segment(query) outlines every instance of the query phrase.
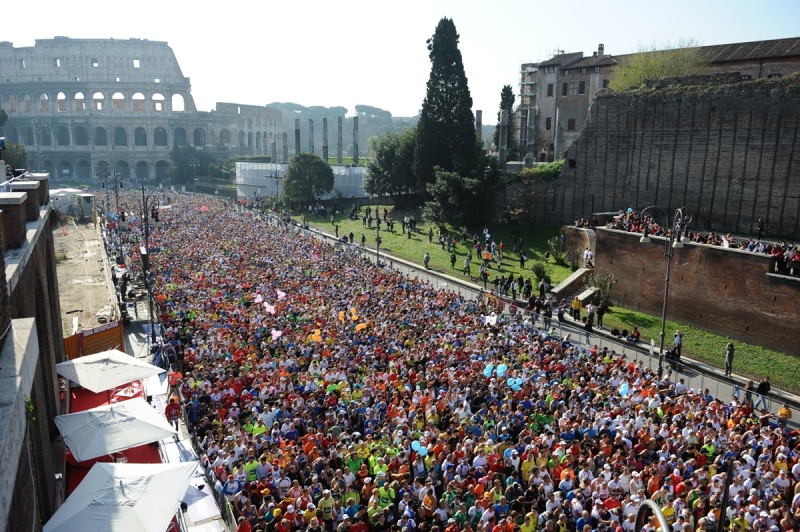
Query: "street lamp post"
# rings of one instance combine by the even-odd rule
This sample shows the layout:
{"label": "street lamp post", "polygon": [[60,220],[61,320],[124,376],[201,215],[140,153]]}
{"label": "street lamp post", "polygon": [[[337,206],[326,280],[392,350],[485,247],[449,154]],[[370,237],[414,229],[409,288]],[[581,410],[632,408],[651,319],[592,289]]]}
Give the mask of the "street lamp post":
{"label": "street lamp post", "polygon": [[[279,205],[280,197],[280,193],[279,184],[283,177],[277,175],[277,168],[273,170],[273,174],[271,177],[275,182],[276,186],[276,212]],[[264,176],[269,178],[270,176]]]}
{"label": "street lamp post", "polygon": [[156,345],[156,337],[154,325],[153,290],[154,279],[151,278],[149,249],[150,228],[149,230],[151,211],[152,216],[156,223],[159,223],[157,210],[160,205],[158,197],[154,194],[147,194],[145,187],[144,178],[142,178],[141,188],[142,196],[141,200],[134,198],[130,198],[141,208],[141,220],[144,237],[144,245],[140,249],[142,260],[142,270],[143,280],[148,293],[148,302],[151,345]]}
{"label": "street lamp post", "polygon": [[388,178],[384,178],[377,183],[376,206],[376,265],[380,267],[380,258],[379,251],[381,242],[380,235],[380,226],[379,201],[381,196],[380,193],[381,188],[383,185],[390,184],[390,180]]}
{"label": "street lamp post", "polygon": [[196,157],[191,157],[189,160],[189,165],[193,170],[193,182],[196,187],[197,177],[197,169],[200,165],[200,160]]}
{"label": "street lamp post", "polygon": [[[681,249],[689,240],[685,233],[692,218],[689,214],[684,212],[685,206],[675,210],[673,220],[673,224],[672,228],[667,230],[665,237],[665,246],[664,255],[667,260],[667,267],[666,271],[660,338],[658,373],[660,379],[663,375],[663,364],[666,318],[667,314],[668,295],[670,278],[671,262],[674,253],[674,249]],[[650,206],[641,211],[641,215],[644,219],[646,211],[659,211],[663,214],[666,221],[663,227],[668,228],[670,218],[668,212],[661,208],[656,206]],[[649,227],[646,224],[643,235],[640,239],[640,243],[650,243]]]}

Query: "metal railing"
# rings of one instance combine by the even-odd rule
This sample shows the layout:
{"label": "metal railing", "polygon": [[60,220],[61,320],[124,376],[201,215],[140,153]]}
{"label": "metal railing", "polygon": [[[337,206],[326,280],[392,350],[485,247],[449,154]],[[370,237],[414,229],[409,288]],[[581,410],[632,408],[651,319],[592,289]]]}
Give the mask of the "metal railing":
{"label": "metal railing", "polygon": [[[588,333],[578,326],[566,321],[561,322],[556,317],[547,319],[532,312],[525,311],[517,299],[518,311],[530,318],[533,326],[538,326],[538,320],[542,320],[541,325],[554,329],[559,338],[563,338],[569,334],[572,343],[586,350],[596,346],[601,350],[605,347],[637,362],[641,360],[652,369],[658,362],[658,354],[650,355],[641,342],[633,343],[623,340],[611,338],[605,335]],[[707,389],[713,398],[719,398],[727,404],[734,397],[741,401],[745,400],[745,389],[737,384],[725,381],[713,374],[707,373],[696,367],[678,361],[669,363],[665,360],[665,370],[671,384],[679,384],[682,377],[687,390],[695,389],[698,393]],[[439,289],[446,288],[457,293],[466,299],[472,300],[488,292],[479,287],[420,266],[410,262],[384,255],[383,265],[401,272],[401,266],[406,268],[406,274]],[[294,222],[285,223],[272,213],[264,213],[236,204],[236,210],[247,213],[274,224],[282,224],[289,230],[300,232],[335,243],[335,245],[350,249],[353,254],[374,262],[375,258],[375,251],[356,242],[348,243],[315,229],[306,229]],[[763,397],[756,392],[751,391],[752,402],[760,408],[763,404],[768,412],[772,410],[772,401],[768,395]],[[756,382],[759,378],[736,371],[737,375]],[[511,298],[494,294],[509,306],[511,302]],[[714,366],[713,362],[693,355],[699,361]],[[721,392],[726,398],[720,397]]]}

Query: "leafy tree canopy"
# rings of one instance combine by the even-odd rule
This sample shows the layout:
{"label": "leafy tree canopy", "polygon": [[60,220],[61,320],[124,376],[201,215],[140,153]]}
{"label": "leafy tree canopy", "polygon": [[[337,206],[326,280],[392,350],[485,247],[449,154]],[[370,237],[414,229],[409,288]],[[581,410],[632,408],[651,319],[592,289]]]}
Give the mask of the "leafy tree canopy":
{"label": "leafy tree canopy", "polygon": [[[510,119],[510,114],[513,109],[515,102],[515,96],[511,85],[504,85],[501,91],[501,98],[499,110],[509,110],[509,121]],[[506,154],[507,160],[517,160],[521,159],[519,146],[512,140],[510,129],[507,136]],[[497,125],[493,137],[493,142],[499,149],[499,136],[501,117],[501,111],[497,112]]]}
{"label": "leafy tree canopy", "polygon": [[392,123],[392,116],[391,112],[379,108],[366,105],[356,105],[355,108],[356,112],[360,119],[365,119],[365,124],[378,125],[388,125]]}
{"label": "leafy tree canopy", "polygon": [[[194,146],[174,146],[170,152],[171,164],[167,172],[173,184],[182,184],[191,183],[196,175],[198,178],[209,174],[209,165],[216,160],[205,151],[198,152]],[[192,165],[194,158],[198,165],[196,168]]]}
{"label": "leafy tree canopy", "polygon": [[616,90],[625,90],[641,87],[646,79],[655,79],[665,77],[672,77],[706,73],[709,68],[708,61],[696,39],[678,41],[674,46],[668,43],[660,48],[653,44],[648,47],[640,46],[636,54],[632,54],[628,59],[615,67],[613,75],[609,83],[609,88]]}
{"label": "leafy tree canopy", "polygon": [[452,19],[444,18],[439,21],[434,34],[427,42],[432,67],[418,125],[414,169],[420,191],[430,196],[427,185],[437,181],[434,168],[438,166],[445,172],[454,172],[463,176],[475,176],[480,169],[479,164],[480,160],[476,142],[475,126],[471,97],[459,47],[459,37]]}
{"label": "leafy tree canopy", "polygon": [[404,204],[408,194],[414,193],[416,186],[416,181],[413,172],[413,164],[414,148],[416,140],[416,128],[411,128],[400,134],[388,133],[381,137],[371,137],[369,147],[371,156],[366,164],[368,172],[365,177],[364,184],[365,191],[371,194],[384,193],[391,195],[396,206],[400,206]]}
{"label": "leafy tree canopy", "polygon": [[14,144],[6,142],[5,149],[2,153],[2,157],[5,162],[12,165],[15,169],[27,168],[28,162],[28,154],[25,147],[21,144]]}
{"label": "leafy tree canopy", "polygon": [[282,193],[289,203],[312,203],[333,191],[334,181],[333,171],[328,163],[318,156],[308,153],[301,153],[293,157],[288,165]]}

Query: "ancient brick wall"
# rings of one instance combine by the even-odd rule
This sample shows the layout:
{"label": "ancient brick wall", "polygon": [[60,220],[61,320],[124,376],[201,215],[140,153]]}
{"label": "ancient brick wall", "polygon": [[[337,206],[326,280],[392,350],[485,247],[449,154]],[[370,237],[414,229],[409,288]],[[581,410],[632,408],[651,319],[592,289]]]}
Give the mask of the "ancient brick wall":
{"label": "ancient brick wall", "polygon": [[[799,355],[797,318],[800,314],[800,280],[767,276],[773,259],[766,255],[705,245],[687,244],[683,249],[675,249],[671,267],[668,307],[668,319],[681,322],[741,341],[757,344],[782,352]],[[661,315],[667,262],[664,255],[664,239],[652,238],[649,244],[639,243],[640,234],[601,229],[596,229],[596,273],[600,275],[614,274],[620,279],[611,294],[613,301],[627,308],[655,315]]]}
{"label": "ancient brick wall", "polygon": [[564,169],[549,198],[547,221],[569,223],[589,213],[658,205],[670,210],[687,205],[694,216],[692,229],[712,229],[753,234],[758,218],[764,218],[768,234],[800,238],[800,76],[778,79],[764,79],[727,84],[701,84],[622,92],[603,90],[598,92],[580,136],[567,152]]}

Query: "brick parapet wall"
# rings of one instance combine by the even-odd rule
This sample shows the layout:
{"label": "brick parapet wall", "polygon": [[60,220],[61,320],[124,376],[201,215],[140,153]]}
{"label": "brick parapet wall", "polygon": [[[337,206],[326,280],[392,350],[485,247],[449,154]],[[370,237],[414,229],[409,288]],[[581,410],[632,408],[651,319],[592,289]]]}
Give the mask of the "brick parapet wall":
{"label": "brick parapet wall", "polygon": [[[698,244],[686,244],[683,249],[675,249],[672,261],[667,318],[739,340],[795,355],[800,355],[800,339],[797,322],[800,311],[800,280],[766,275],[773,260],[767,255]],[[640,234],[597,228],[597,249],[595,273],[601,275],[614,274],[620,280],[611,292],[612,301],[627,308],[655,315],[661,315],[667,262],[664,255],[664,239],[653,237],[648,245],[639,242]]]}

